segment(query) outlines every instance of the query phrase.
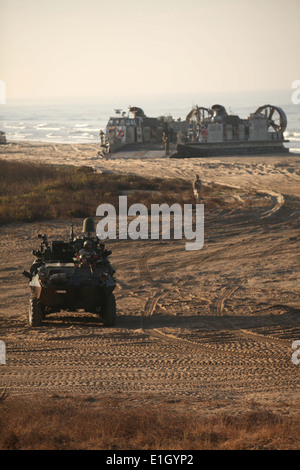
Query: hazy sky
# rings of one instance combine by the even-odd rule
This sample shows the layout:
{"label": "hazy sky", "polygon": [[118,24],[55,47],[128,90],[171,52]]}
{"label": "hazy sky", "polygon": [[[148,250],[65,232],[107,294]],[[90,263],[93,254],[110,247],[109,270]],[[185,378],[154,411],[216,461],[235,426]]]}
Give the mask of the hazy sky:
{"label": "hazy sky", "polygon": [[288,89],[295,80],[300,79],[300,0],[140,0],[0,0],[0,79],[6,83],[7,98],[72,97],[137,94],[142,93],[152,94],[198,92],[215,92],[249,90]]}

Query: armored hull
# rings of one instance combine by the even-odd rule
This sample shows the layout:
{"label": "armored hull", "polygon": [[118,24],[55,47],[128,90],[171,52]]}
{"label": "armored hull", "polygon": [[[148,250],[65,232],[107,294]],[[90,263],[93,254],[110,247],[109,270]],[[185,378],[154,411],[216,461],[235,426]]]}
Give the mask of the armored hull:
{"label": "armored hull", "polygon": [[66,264],[56,263],[42,265],[29,283],[33,295],[45,306],[50,309],[65,310],[74,310],[83,309],[91,312],[96,311],[101,304],[104,296],[112,293],[115,287],[115,283],[111,277],[107,274],[105,269],[98,267],[89,268],[77,267],[73,264]]}

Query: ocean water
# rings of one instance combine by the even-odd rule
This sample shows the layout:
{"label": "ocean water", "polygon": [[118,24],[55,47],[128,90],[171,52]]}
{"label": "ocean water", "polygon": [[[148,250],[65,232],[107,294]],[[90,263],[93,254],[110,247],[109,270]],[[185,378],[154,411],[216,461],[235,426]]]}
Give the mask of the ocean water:
{"label": "ocean water", "polygon": [[71,99],[65,99],[42,101],[9,101],[4,105],[0,105],[0,130],[5,132],[8,140],[17,141],[31,141],[61,143],[99,143],[99,129],[105,129],[109,117],[115,114],[114,109],[121,109],[127,113],[130,106],[137,106],[142,108],[147,116],[154,117],[170,115],[175,119],[179,118],[184,119],[194,105],[209,107],[215,104],[221,104],[225,106],[229,114],[238,114],[242,119],[246,117],[260,106],[266,104],[270,104],[281,107],[286,114],[288,123],[285,136],[290,142],[285,144],[293,152],[300,153],[300,106],[292,103],[292,90],[285,91],[229,93],[192,93],[172,95],[124,96]]}

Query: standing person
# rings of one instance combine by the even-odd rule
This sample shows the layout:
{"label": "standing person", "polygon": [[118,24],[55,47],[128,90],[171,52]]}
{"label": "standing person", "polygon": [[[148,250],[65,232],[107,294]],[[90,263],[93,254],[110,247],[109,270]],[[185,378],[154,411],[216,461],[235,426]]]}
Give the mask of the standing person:
{"label": "standing person", "polygon": [[196,175],[196,179],[193,183],[193,190],[195,198],[198,203],[201,201],[201,192],[202,182],[199,177],[199,175]]}
{"label": "standing person", "polygon": [[101,146],[105,145],[104,144],[104,133],[101,129],[99,133],[100,136]]}
{"label": "standing person", "polygon": [[166,126],[163,132],[162,137],[163,146],[165,151],[165,155],[169,155],[169,132]]}
{"label": "standing person", "polygon": [[168,135],[166,135],[165,140],[165,155],[169,155],[169,139]]}

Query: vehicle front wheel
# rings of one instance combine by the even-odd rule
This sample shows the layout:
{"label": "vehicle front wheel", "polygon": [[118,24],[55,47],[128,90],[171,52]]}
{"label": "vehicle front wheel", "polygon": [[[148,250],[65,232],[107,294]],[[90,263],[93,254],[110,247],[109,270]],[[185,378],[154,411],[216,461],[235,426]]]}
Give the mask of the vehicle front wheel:
{"label": "vehicle front wheel", "polygon": [[101,309],[101,317],[103,320],[103,325],[106,327],[111,327],[115,325],[116,317],[116,305],[115,298],[113,293],[109,293],[105,298],[104,304],[102,308]]}
{"label": "vehicle front wheel", "polygon": [[43,314],[43,309],[41,303],[34,297],[29,300],[29,325],[33,327],[41,326],[44,315]]}

